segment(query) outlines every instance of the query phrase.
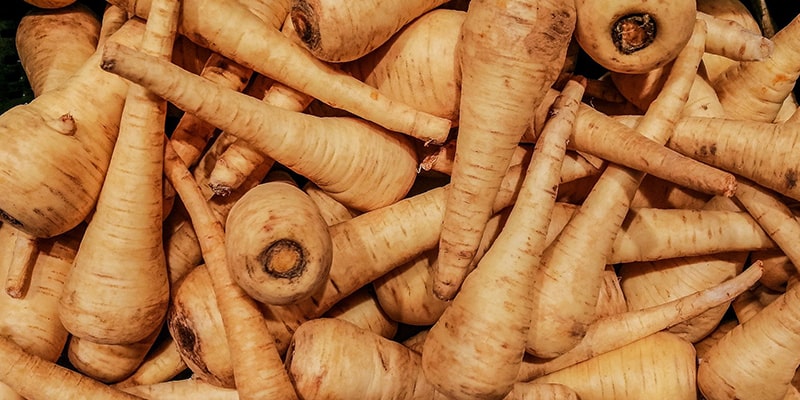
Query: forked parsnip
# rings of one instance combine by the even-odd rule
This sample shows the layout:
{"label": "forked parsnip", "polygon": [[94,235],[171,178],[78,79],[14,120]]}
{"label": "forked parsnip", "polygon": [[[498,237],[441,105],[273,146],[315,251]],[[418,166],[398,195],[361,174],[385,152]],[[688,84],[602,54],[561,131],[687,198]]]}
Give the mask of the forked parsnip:
{"label": "forked parsnip", "polygon": [[331,237],[327,225],[315,203],[299,188],[292,184],[281,182],[267,182],[252,188],[236,202],[229,213],[225,227],[225,242],[230,272],[233,278],[242,289],[259,302],[280,305],[294,303],[309,297],[326,281],[330,270],[333,254]]}
{"label": "forked parsnip", "polygon": [[280,398],[285,399],[298,398],[294,388],[287,375],[275,345],[275,341],[256,304],[235,282],[229,272],[224,241],[224,233],[221,223],[212,213],[197,183],[167,141],[164,156],[164,170],[170,182],[175,188],[191,217],[192,223],[196,231],[211,280],[215,299],[218,304],[227,342],[230,348],[231,363],[236,381],[236,389],[242,399]]}
{"label": "forked parsnip", "polygon": [[[109,45],[105,47],[103,68],[142,85],[187,111],[195,114],[227,132],[251,143],[255,148],[317,184],[348,206],[361,210],[373,209],[391,204],[404,197],[416,177],[416,158],[409,138],[358,118],[351,117],[321,118],[280,109],[238,92],[222,89],[172,65],[126,47]],[[180,85],[180,90],[175,89],[176,84]]]}
{"label": "forked parsnip", "polygon": [[[540,267],[536,273],[533,292],[533,316],[527,342],[527,351],[536,357],[549,358],[562,354],[578,344],[595,317],[597,297],[602,283],[602,273],[610,255],[614,240],[628,212],[630,203],[644,175],[642,172],[612,164],[606,168],[577,212],[553,243],[544,250]],[[684,105],[702,55],[705,32],[704,24],[700,21],[695,24],[694,33],[686,46],[677,57],[663,91],[654,102],[636,128],[640,133],[657,142],[665,143],[672,128]],[[563,293],[573,293],[566,305]]]}
{"label": "forked parsnip", "polygon": [[512,1],[479,0],[470,2],[462,27],[457,56],[460,64],[461,82],[458,140],[439,246],[438,262],[433,275],[433,292],[444,301],[454,297],[467,274],[467,267],[473,258],[487,221],[491,215],[491,205],[497,193],[502,178],[509,166],[511,157],[545,95],[556,79],[565,62],[566,52],[575,24],[575,8],[572,2],[516,0]]}
{"label": "forked parsnip", "polygon": [[528,356],[520,369],[519,380],[528,381],[568,367],[629,344],[694,317],[714,307],[727,303],[756,284],[764,270],[757,261],[740,274],[726,281],[703,290],[694,292],[663,303],[600,318],[591,325],[586,335],[579,344],[566,353],[551,359],[538,359]]}
{"label": "forked parsnip", "polygon": [[[371,52],[387,41],[404,26],[416,18],[446,2],[446,0],[418,0],[399,2],[391,2],[371,1],[351,2],[339,0],[294,0],[292,4],[291,17],[302,43],[315,57],[328,62],[344,62],[356,60]],[[349,26],[353,28],[342,30],[341,26]]]}
{"label": "forked parsnip", "polygon": [[531,295],[535,273],[546,245],[547,233],[555,203],[561,167],[566,151],[566,144],[574,127],[574,123],[585,85],[582,79],[569,80],[553,108],[553,114],[538,139],[518,196],[504,225],[497,237],[469,275],[453,300],[429,331],[422,352],[422,367],[426,377],[439,391],[454,399],[495,398],[500,399],[510,392],[516,379],[525,350],[525,344],[531,325],[533,299]]}
{"label": "forked parsnip", "polygon": [[56,10],[48,9],[32,10],[20,19],[15,34],[15,44],[20,63],[24,70],[34,95],[37,96],[59,86],[75,73],[96,50],[100,31],[100,20],[90,8],[83,4],[78,3]]}
{"label": "forked parsnip", "polygon": [[[119,122],[128,85],[125,80],[99,69],[101,51],[96,51],[75,74],[58,88],[42,94],[29,103],[11,108],[0,116],[0,136],[4,144],[0,158],[0,169],[3,177],[0,181],[0,187],[5,194],[0,201],[0,219],[35,237],[51,237],[74,228],[90,214],[99,194],[118,132]],[[141,20],[131,19],[108,40],[137,46],[145,29]],[[33,147],[37,152],[28,151]]]}
{"label": "forked parsnip", "polygon": [[691,36],[696,17],[696,5],[694,1],[688,0],[673,1],[669,3],[655,2],[643,2],[636,0],[615,1],[611,0],[576,0],[577,20],[575,38],[585,52],[596,62],[610,71],[629,73],[642,73],[662,66],[676,58]]}
{"label": "forked parsnip", "polygon": [[[130,85],[120,121],[120,129],[101,192],[60,298],[59,307],[59,318],[73,336],[100,344],[117,345],[132,344],[144,340],[162,325],[168,306],[169,288],[162,236],[162,202],[163,152],[167,102],[140,86]],[[176,34],[180,3],[175,0],[163,0],[154,2],[141,43],[141,51],[169,62]]]}
{"label": "forked parsnip", "polygon": [[[244,66],[337,108],[343,109],[392,131],[403,133],[427,142],[440,143],[447,139],[451,125],[449,121],[414,109],[402,103],[391,100],[372,87],[319,60],[300,45],[287,38],[277,29],[266,24],[243,4],[222,0],[185,0],[182,7],[186,10],[203,10],[203,13],[187,12],[182,14],[180,29],[182,34],[193,41],[235,61]],[[130,11],[135,15],[146,16],[150,1],[114,0],[110,2]]]}

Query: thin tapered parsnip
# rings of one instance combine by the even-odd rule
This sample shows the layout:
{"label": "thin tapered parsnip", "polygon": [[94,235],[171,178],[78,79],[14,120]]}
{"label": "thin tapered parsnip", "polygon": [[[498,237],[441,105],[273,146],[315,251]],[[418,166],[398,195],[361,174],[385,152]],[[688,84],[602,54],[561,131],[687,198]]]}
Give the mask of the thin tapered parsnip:
{"label": "thin tapered parsnip", "polygon": [[132,374],[121,381],[115,383],[113,386],[121,389],[132,386],[147,385],[168,381],[187,369],[187,365],[183,360],[173,340],[165,340],[156,343],[150,350],[141,364]]}
{"label": "thin tapered parsnip", "polygon": [[697,17],[707,23],[708,33],[706,44],[706,53],[720,55],[735,61],[758,61],[772,54],[774,43],[769,39],[763,36],[758,32],[754,32],[735,21],[724,19],[698,11]]}
{"label": "thin tapered parsnip", "polygon": [[[271,158],[314,182],[348,206],[362,210],[377,208],[390,204],[405,196],[415,177],[417,162],[410,139],[363,120],[351,117],[333,118],[321,118],[269,106],[258,100],[237,92],[220,88],[169,64],[124,47],[108,44],[105,49],[104,68],[145,86],[187,111],[195,114],[227,132],[245,140]],[[183,89],[175,90],[176,81]]]}
{"label": "thin tapered parsnip", "polygon": [[693,400],[697,398],[696,377],[697,369],[694,349],[691,344],[673,334],[666,332],[658,332],[642,339],[561,370],[554,372],[531,381],[535,383],[556,383],[566,385],[576,392],[581,400],[625,400],[658,399]]}
{"label": "thin tapered parsnip", "polygon": [[[602,282],[602,272],[607,264],[614,240],[628,212],[630,203],[645,173],[612,164],[606,168],[582,205],[552,244],[545,249],[535,280],[532,325],[536,327],[528,332],[527,351],[536,356],[545,358],[558,356],[578,344],[595,316],[597,298]],[[642,134],[657,142],[666,143],[675,120],[683,108],[703,52],[705,29],[702,20],[695,24],[694,34],[674,62],[664,90],[653,103],[636,129]],[[567,307],[564,302],[563,293],[572,293]]]}
{"label": "thin tapered parsnip", "polygon": [[503,176],[510,165],[510,159],[547,91],[555,81],[565,62],[566,52],[575,24],[575,4],[547,0],[534,2],[522,0],[516,1],[479,0],[471,2],[462,27],[457,56],[460,64],[461,78],[458,140],[440,241],[436,267],[434,271],[433,292],[443,300],[453,299],[466,275],[468,266],[473,259],[487,221],[491,215],[491,206]]}
{"label": "thin tapered parsnip", "polygon": [[576,347],[558,357],[551,359],[530,359],[523,363],[520,372],[519,379],[525,381],[537,378],[587,360],[592,357],[611,351],[698,315],[711,308],[730,301],[738,295],[756,284],[764,269],[756,262],[740,274],[720,284],[666,302],[641,309],[604,317],[591,324],[586,335]]}
{"label": "thin tapered parsnip", "polygon": [[[60,299],[59,316],[64,325],[74,336],[100,344],[132,344],[144,340],[162,325],[168,307],[169,287],[162,238],[162,211],[163,144],[165,134],[166,102],[141,86],[130,85],[120,123],[120,130],[95,210],[88,225]],[[163,0],[154,2],[141,43],[142,51],[169,62],[171,56],[180,10],[180,2],[176,0]]]}
{"label": "thin tapered parsnip", "polygon": [[[373,88],[345,73],[317,59],[305,49],[284,36],[278,29],[269,26],[242,4],[221,0],[184,0],[184,9],[192,10],[203,9],[203,13],[183,13],[180,28],[184,36],[244,66],[335,107],[343,109],[389,130],[406,134],[426,142],[440,143],[447,139],[451,123],[447,120],[418,111],[402,103],[391,100]],[[110,3],[123,7],[138,16],[146,16],[150,1],[115,0]]]}
{"label": "thin tapered parsnip", "polygon": [[740,187],[737,191],[736,198],[753,217],[796,267],[800,271],[800,249],[795,245],[795,241],[800,232],[800,223],[786,204],[772,191],[749,181],[741,180]]}
{"label": "thin tapered parsnip", "polygon": [[21,18],[15,32],[15,45],[19,59],[35,96],[56,88],[69,78],[96,50],[101,24],[94,12],[88,6],[78,3],[56,10],[48,9],[31,11]]}
{"label": "thin tapered parsnip", "polygon": [[[315,57],[328,62],[344,62],[356,60],[371,52],[388,40],[405,25],[430,10],[446,2],[446,0],[418,0],[386,3],[377,1],[352,2],[337,0],[294,0],[292,4],[291,17],[302,43]],[[341,29],[342,26],[351,26],[353,29]]]}
{"label": "thin tapered parsnip", "polygon": [[164,161],[165,173],[180,197],[190,215],[203,251],[203,257],[209,272],[222,319],[228,344],[231,350],[231,359],[238,393],[242,399],[281,398],[286,400],[298,397],[284,369],[272,335],[255,303],[233,280],[228,270],[222,225],[212,213],[194,179],[166,141]]}
{"label": "thin tapered parsnip", "polygon": [[539,266],[541,255],[546,246],[546,236],[555,202],[561,164],[566,152],[566,144],[572,131],[585,84],[581,79],[569,80],[553,108],[553,114],[538,139],[517,199],[500,233],[466,279],[458,293],[428,333],[422,352],[422,367],[426,377],[439,391],[453,398],[501,398],[511,391],[525,351],[525,343],[531,324],[533,298],[530,293],[534,282],[534,272]]}
{"label": "thin tapered parsnip", "polygon": [[11,228],[9,228],[14,230],[14,245],[10,250],[12,255],[8,259],[8,263],[4,288],[7,295],[13,298],[20,298],[24,296],[38,250],[37,245],[37,239],[24,232]]}
{"label": "thin tapered parsnip", "polygon": [[110,387],[77,372],[51,362],[32,354],[28,353],[6,336],[0,334],[0,380],[22,396],[28,399],[54,399],[58,398],[85,399],[91,398],[113,400],[131,400],[140,398]]}
{"label": "thin tapered parsnip", "polygon": [[328,227],[315,203],[299,188],[294,185],[278,181],[261,184],[251,189],[236,202],[229,213],[225,227],[225,240],[228,263],[232,277],[247,294],[259,302],[278,305],[294,303],[307,298],[323,284],[327,278],[332,259],[332,242]]}
{"label": "thin tapered parsnip", "polygon": [[122,388],[123,391],[144,399],[161,400],[175,400],[192,399],[215,400],[239,400],[238,392],[234,389],[220,387],[204,381],[200,379],[190,378],[132,386]]}
{"label": "thin tapered parsnip", "polygon": [[[697,11],[722,19],[733,21],[739,24],[746,29],[757,34],[763,34],[760,25],[753,16],[745,3],[740,0],[697,0]],[[706,53],[703,57],[703,62],[710,82],[714,81],[728,68],[738,63],[726,57]],[[767,37],[773,36],[764,34]]]}
{"label": "thin tapered parsnip", "polygon": [[585,105],[580,110],[575,132],[570,139],[570,148],[591,154],[613,163],[643,172],[703,193],[728,196],[732,196],[736,185],[735,177],[730,173],[697,161],[676,151],[671,151],[657,141],[635,133],[634,128],[625,128],[616,123],[609,117]]}
{"label": "thin tapered parsnip", "polygon": [[798,346],[800,346],[800,331],[797,305],[800,286],[795,285],[747,321],[736,326],[708,350],[700,361],[697,373],[697,383],[701,393],[709,400],[730,399],[758,399],[762,400],[781,399],[785,396],[800,361]]}
{"label": "thin tapered parsnip", "polygon": [[800,48],[796,39],[800,33],[800,18],[795,18],[769,39],[773,42],[774,47],[771,55],[759,61],[740,63],[733,67],[728,69],[712,83],[728,118],[732,119],[768,122],[774,122],[784,101],[791,93],[800,74]]}

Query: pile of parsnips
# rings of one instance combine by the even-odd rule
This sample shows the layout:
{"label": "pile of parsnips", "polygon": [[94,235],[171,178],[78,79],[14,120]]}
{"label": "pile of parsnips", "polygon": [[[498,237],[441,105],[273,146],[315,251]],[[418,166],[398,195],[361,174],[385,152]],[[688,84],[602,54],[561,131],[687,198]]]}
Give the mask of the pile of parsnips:
{"label": "pile of parsnips", "polygon": [[[794,86],[800,73],[800,19],[767,38],[739,0],[653,2],[581,0],[359,3],[326,0],[193,0],[111,1],[101,17],[79,2],[25,0],[37,7],[17,27],[18,52],[36,98],[0,115],[0,241],[5,292],[0,301],[0,398],[99,398],[404,399],[408,398],[561,399],[776,399],[800,397],[793,380],[800,361],[800,323],[796,280],[800,159]],[[581,61],[590,58],[608,71],[599,79],[583,77]],[[183,111],[175,127],[167,123],[167,105]]]}

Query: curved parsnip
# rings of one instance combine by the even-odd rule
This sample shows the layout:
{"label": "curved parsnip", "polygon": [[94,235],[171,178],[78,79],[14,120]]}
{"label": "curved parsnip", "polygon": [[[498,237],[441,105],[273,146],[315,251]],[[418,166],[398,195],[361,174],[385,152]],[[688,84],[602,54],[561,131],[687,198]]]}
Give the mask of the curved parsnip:
{"label": "curved parsnip", "polygon": [[[168,306],[169,288],[162,236],[162,203],[163,153],[167,102],[140,86],[130,85],[121,117],[119,134],[98,201],[60,298],[59,317],[64,325],[74,336],[100,344],[124,345],[143,341],[162,325]],[[142,51],[169,62],[176,34],[180,3],[175,0],[157,0],[152,8],[141,44]]]}
{"label": "curved parsnip", "polygon": [[[327,62],[344,62],[356,60],[371,52],[388,40],[406,24],[430,10],[446,2],[446,0],[415,0],[398,2],[362,1],[356,2],[337,0],[293,0],[291,15],[293,24],[298,28],[298,33],[303,45],[316,57]],[[341,29],[342,26],[351,26],[353,29]]]}
{"label": "curved parsnip", "polygon": [[[697,11],[722,19],[733,21],[737,23],[747,30],[761,35],[762,31],[758,23],[751,13],[747,5],[740,0],[697,0]],[[706,69],[709,82],[713,82],[728,68],[737,64],[738,62],[722,56],[706,53],[703,57],[703,63]]]}
{"label": "curved parsnip", "polygon": [[[195,114],[227,132],[247,141],[260,151],[319,185],[346,205],[362,210],[378,208],[392,203],[404,197],[416,177],[416,156],[408,138],[358,118],[321,118],[280,109],[238,92],[222,89],[167,62],[163,62],[126,47],[108,44],[104,53],[104,68],[142,85],[187,111]],[[175,89],[176,82],[182,87],[179,91]]]}
{"label": "curved parsnip", "polygon": [[225,235],[229,266],[234,280],[254,299],[267,304],[288,304],[307,298],[323,284],[330,270],[332,255],[332,243],[328,228],[317,207],[305,193],[294,185],[281,182],[268,182],[252,188],[239,199],[229,213],[226,224]]}
{"label": "curved parsnip", "polygon": [[534,2],[525,0],[504,1],[496,0],[472,0],[462,27],[457,56],[459,60],[462,80],[461,87],[458,140],[439,246],[438,263],[433,273],[433,292],[441,299],[448,300],[454,297],[467,274],[467,268],[473,259],[491,212],[491,206],[515,150],[537,109],[562,68],[575,22],[575,9],[573,3],[547,0]]}
{"label": "curved parsnip", "polygon": [[608,70],[627,73],[642,73],[662,66],[676,58],[691,36],[696,17],[696,2],[692,0],[682,0],[667,2],[646,2],[635,0],[618,1],[608,0],[576,0],[577,20],[575,36],[582,49],[594,60]]}
{"label": "curved parsnip", "polygon": [[96,50],[100,31],[100,22],[94,12],[85,5],[78,3],[56,10],[48,9],[31,11],[21,18],[16,30],[15,43],[20,62],[26,74],[34,95],[38,96],[59,86],[75,73]]}

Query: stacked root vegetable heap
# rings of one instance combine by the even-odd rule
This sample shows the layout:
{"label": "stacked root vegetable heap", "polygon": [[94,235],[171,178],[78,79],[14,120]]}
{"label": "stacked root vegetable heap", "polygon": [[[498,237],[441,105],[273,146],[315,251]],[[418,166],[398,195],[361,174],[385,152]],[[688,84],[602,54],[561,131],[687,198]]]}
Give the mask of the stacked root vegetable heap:
{"label": "stacked root vegetable heap", "polygon": [[[800,18],[768,38],[738,0],[612,1],[511,0],[350,2],[333,0],[110,0],[101,16],[81,2],[26,0],[39,6],[23,18],[16,33],[19,56],[37,97],[0,115],[0,248],[0,398],[7,399],[637,399],[799,399],[796,371],[800,362],[800,253],[797,202],[800,198],[800,112],[791,92],[800,73]],[[590,59],[606,71],[589,78],[578,60]]]}

